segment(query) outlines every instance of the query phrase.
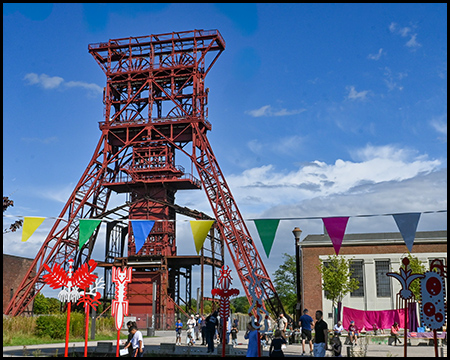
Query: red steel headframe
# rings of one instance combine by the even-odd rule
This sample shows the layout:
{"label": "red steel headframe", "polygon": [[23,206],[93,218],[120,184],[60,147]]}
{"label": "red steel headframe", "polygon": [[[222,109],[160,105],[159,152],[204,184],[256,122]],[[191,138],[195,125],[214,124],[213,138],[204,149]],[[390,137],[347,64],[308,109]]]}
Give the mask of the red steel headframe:
{"label": "red steel headframe", "polygon": [[[102,134],[92,159],[65,206],[55,224],[36,257],[27,275],[16,292],[6,311],[10,315],[18,315],[45,285],[41,278],[45,274],[44,263],[53,268],[54,263],[63,263],[76,252],[77,267],[90,257],[97,235],[97,231],[88,243],[78,252],[78,218],[101,218],[106,212],[111,189],[123,187],[121,192],[126,192],[126,186],[139,186],[143,189],[152,184],[185,181],[187,174],[177,179],[170,179],[162,175],[139,177],[131,165],[136,157],[136,150],[145,147],[170,151],[176,150],[189,157],[192,167],[196,168],[217,222],[220,233],[226,244],[249,301],[251,297],[247,289],[252,277],[251,269],[256,269],[256,275],[261,282],[265,302],[274,313],[285,312],[268,273],[246,226],[206,135],[211,126],[207,119],[207,103],[208,91],[204,85],[205,77],[225,48],[225,43],[218,30],[194,30],[189,31],[110,40],[106,42],[89,45],[89,51],[105,73],[108,80],[104,91],[105,119],[99,124]],[[34,266],[38,266],[36,276],[31,276]],[[189,178],[192,184],[196,186],[195,179]]]}

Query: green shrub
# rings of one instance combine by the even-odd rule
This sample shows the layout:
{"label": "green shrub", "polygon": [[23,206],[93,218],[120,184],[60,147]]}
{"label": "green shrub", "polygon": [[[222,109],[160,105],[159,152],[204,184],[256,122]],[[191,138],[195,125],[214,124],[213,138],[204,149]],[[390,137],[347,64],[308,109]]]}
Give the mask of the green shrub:
{"label": "green shrub", "polygon": [[66,327],[66,316],[54,315],[56,316],[39,316],[36,320],[36,329],[35,334],[40,337],[48,336],[53,339],[62,339],[65,337]]}

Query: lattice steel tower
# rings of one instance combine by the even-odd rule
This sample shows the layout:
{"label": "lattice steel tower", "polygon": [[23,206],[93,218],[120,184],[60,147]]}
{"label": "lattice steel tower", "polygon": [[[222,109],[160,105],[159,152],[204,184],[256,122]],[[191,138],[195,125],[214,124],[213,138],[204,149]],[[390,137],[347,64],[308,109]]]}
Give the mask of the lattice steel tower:
{"label": "lattice steel tower", "polygon": [[[247,287],[251,280],[251,269],[256,269],[256,275],[262,282],[265,304],[276,313],[285,312],[243,219],[207,138],[211,125],[207,119],[208,90],[203,80],[225,48],[225,43],[218,30],[195,30],[191,31],[110,40],[106,42],[89,45],[89,51],[108,77],[104,93],[105,114],[100,126],[102,134],[92,159],[59,217],[67,220],[57,220],[36,258],[32,267],[11,301],[6,312],[12,315],[19,314],[43,286],[44,264],[62,263],[70,257],[76,256],[76,267],[90,258],[98,230],[93,235],[90,241],[79,251],[78,246],[78,218],[102,218],[112,213],[106,209],[111,191],[129,194],[129,202],[120,209],[126,208],[130,219],[165,220],[157,222],[139,253],[135,254],[131,225],[119,227],[122,245],[115,248],[107,243],[106,263],[113,263],[123,252],[125,237],[128,233],[128,262],[160,259],[158,270],[159,292],[174,298],[174,279],[167,270],[176,258],[175,223],[175,194],[178,190],[203,188],[211,205],[220,235],[226,244],[247,296],[251,302]],[[176,163],[175,155],[188,156],[192,172],[195,167],[200,181]],[[145,272],[139,272],[137,267],[132,279],[146,277]],[[108,225],[109,236],[113,233],[115,222]],[[37,265],[37,275],[32,277],[32,268]],[[202,214],[192,215],[200,219]]]}

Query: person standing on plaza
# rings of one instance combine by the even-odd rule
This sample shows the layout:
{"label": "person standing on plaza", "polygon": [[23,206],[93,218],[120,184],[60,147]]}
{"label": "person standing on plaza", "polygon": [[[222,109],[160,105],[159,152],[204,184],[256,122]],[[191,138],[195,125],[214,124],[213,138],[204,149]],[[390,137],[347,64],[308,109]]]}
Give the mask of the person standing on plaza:
{"label": "person standing on plaza", "polygon": [[308,309],[304,309],[303,311],[303,315],[300,317],[299,322],[300,327],[301,325],[302,351],[302,355],[306,355],[305,350],[305,342],[308,341],[309,343],[310,351],[310,355],[312,355],[313,351],[312,337],[311,333],[314,319],[308,314]]}
{"label": "person standing on plaza", "polygon": [[181,337],[183,325],[180,318],[178,318],[176,324],[175,323],[176,339],[176,345],[181,345]]}
{"label": "person standing on plaza", "polygon": [[206,325],[206,340],[208,347],[207,353],[213,353],[214,351],[214,337],[216,329],[218,322],[217,317],[218,315],[218,311],[216,310],[205,319]]}
{"label": "person standing on plaza", "polygon": [[193,314],[192,314],[187,322],[187,344],[189,345],[193,345],[195,344],[194,333],[195,324],[196,324],[195,318]]}
{"label": "person standing on plaza", "polygon": [[233,348],[238,345],[237,339],[237,335],[239,331],[238,330],[236,324],[233,324],[232,329],[231,327],[231,332],[232,344]]}
{"label": "person standing on plaza", "polygon": [[287,327],[288,322],[283,313],[280,313],[279,316],[277,325],[277,329],[281,331],[281,336],[285,339],[286,339],[286,335],[285,334]]}
{"label": "person standing on plaza", "polygon": [[194,328],[195,340],[199,340],[199,325],[200,317],[198,313],[195,316],[195,320],[196,322]]}
{"label": "person standing on plaza", "polygon": [[254,329],[251,322],[250,321],[247,325],[247,330],[244,336],[244,338],[248,340],[248,344],[246,357],[258,357],[258,330]]}
{"label": "person standing on plaza", "polygon": [[201,331],[202,343],[201,345],[207,345],[206,340],[206,322],[205,317],[202,313],[201,318],[200,327]]}
{"label": "person standing on plaza", "polygon": [[314,357],[325,357],[327,347],[328,333],[328,327],[327,323],[323,319],[323,313],[321,310],[317,310],[315,314],[316,322],[314,325],[315,332],[314,341]]}

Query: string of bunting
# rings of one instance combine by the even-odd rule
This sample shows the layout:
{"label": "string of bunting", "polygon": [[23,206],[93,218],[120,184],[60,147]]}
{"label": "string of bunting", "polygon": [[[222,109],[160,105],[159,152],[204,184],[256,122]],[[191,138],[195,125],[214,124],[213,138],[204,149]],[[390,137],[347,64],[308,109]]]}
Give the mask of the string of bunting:
{"label": "string of bunting", "polygon": [[[421,214],[438,213],[444,213],[448,210],[438,210],[436,211],[429,211],[405,213],[376,214],[333,217],[301,217],[253,219],[246,219],[246,221],[253,221],[256,227],[267,257],[269,257],[280,221],[285,220],[322,220],[324,225],[331,240],[336,254],[338,255],[343,239],[348,222],[350,217],[363,217],[392,216],[397,226],[408,249],[411,253],[418,224]],[[136,248],[136,254],[142,248],[156,221],[189,221],[191,226],[195,247],[198,255],[201,249],[214,220],[143,220],[121,219],[121,221],[127,221],[131,222]],[[116,220],[94,219],[79,219],[79,249],[87,242],[99,225],[103,222],[118,221]],[[5,217],[23,217],[24,219],[22,230],[22,242],[27,241],[42,223],[46,219],[61,219],[53,217],[32,217],[24,216],[2,215]]]}

